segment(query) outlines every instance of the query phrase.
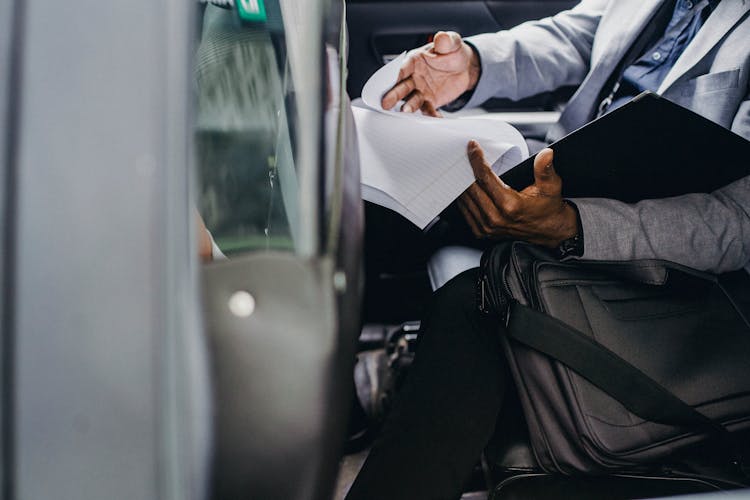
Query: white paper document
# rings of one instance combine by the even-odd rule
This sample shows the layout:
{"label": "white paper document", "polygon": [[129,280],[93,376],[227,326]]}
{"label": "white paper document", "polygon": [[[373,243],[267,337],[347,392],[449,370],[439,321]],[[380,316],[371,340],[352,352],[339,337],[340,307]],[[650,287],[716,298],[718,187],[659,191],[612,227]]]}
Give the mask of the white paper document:
{"label": "white paper document", "polygon": [[499,175],[516,165],[528,156],[528,150],[522,135],[506,122],[485,118],[437,118],[383,109],[380,104],[383,94],[395,84],[405,53],[373,74],[363,89],[361,102],[352,107],[357,130],[362,174],[363,199],[398,212],[423,230],[428,224],[475,181],[467,153],[467,145],[470,139],[478,141],[483,148],[488,161],[493,161],[493,170]]}

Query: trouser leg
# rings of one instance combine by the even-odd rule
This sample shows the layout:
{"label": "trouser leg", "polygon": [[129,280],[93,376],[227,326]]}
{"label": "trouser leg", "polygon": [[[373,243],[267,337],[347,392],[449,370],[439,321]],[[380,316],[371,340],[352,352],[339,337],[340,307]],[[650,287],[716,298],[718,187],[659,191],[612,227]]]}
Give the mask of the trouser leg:
{"label": "trouser leg", "polygon": [[396,404],[346,500],[376,499],[387,500],[445,499],[459,496],[464,482],[493,432],[507,382],[506,364],[501,351],[496,322],[480,314],[475,306],[475,286],[477,273],[476,269],[461,274],[436,292],[423,323],[416,358]]}

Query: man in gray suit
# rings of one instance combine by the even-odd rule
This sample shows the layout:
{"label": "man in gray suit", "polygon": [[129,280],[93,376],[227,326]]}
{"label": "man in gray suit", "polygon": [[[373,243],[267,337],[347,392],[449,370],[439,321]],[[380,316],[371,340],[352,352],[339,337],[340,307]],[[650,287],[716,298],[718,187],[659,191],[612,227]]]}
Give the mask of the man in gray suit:
{"label": "man in gray suit", "polygon": [[[437,33],[434,43],[410,53],[398,82],[383,98],[383,107],[390,108],[403,98],[403,110],[436,114],[441,105],[476,105],[493,96],[519,99],[567,85],[580,85],[547,139],[556,139],[645,90],[652,90],[750,139],[750,0],[584,0],[572,10],[506,31],[462,39],[455,33]],[[467,475],[493,432],[508,383],[508,371],[498,341],[497,325],[477,311],[474,301],[476,271],[466,271],[437,292],[422,324],[419,351],[399,400],[349,494],[348,500],[457,498]],[[478,144],[469,143],[469,155],[477,180],[458,201],[461,210],[477,236],[522,239],[560,249],[561,254],[608,260],[661,258],[717,273],[746,267],[750,258],[750,176],[709,194],[694,194],[667,199],[644,201],[631,205],[608,199],[561,199],[561,181],[551,165],[552,150],[541,151],[534,164],[535,184],[519,193],[506,186],[490,170]]]}
{"label": "man in gray suit", "polygon": [[[452,103],[475,107],[491,97],[519,99],[570,85],[580,85],[546,139],[551,142],[645,90],[651,90],[750,139],[750,0],[630,1],[583,0],[578,6],[548,19],[527,23],[510,30],[461,39],[456,33],[437,33],[434,43],[412,52],[402,68],[399,83],[382,99],[386,109],[405,99],[403,110],[437,114],[436,109]],[[745,178],[711,194],[689,195],[667,200],[653,200],[631,205],[605,199],[577,199],[565,204],[560,196],[560,180],[548,166],[552,152],[546,151],[537,159],[537,185],[517,194],[491,175],[476,143],[468,149],[478,181],[460,199],[459,206],[478,237],[513,237],[564,249],[590,259],[621,260],[641,258],[662,258],[700,269],[718,272],[744,267],[750,259],[750,178]],[[623,58],[637,39],[650,36],[653,40],[623,68]]]}

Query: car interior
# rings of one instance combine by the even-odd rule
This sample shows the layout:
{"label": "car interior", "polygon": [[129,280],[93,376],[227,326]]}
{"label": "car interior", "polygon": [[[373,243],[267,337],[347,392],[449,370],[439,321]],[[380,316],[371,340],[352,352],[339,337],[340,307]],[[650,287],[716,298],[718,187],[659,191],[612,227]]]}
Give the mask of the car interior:
{"label": "car interior", "polygon": [[[383,213],[383,209],[366,204],[365,232],[366,282],[363,314],[364,328],[360,337],[358,361],[355,370],[357,401],[362,407],[363,425],[371,434],[383,420],[413,357],[422,309],[430,294],[462,271],[478,266],[484,245],[467,243],[472,238],[454,226],[463,224],[454,213],[446,213],[423,234],[409,224]],[[523,421],[519,401],[511,400],[497,428],[507,430],[497,434],[477,462],[473,476],[467,481],[463,498],[525,499],[548,498],[653,498],[731,490],[742,486],[722,479],[699,449],[669,464],[662,464],[657,472],[588,477],[564,477],[544,473],[535,459]],[[348,0],[346,16],[350,38],[347,91],[352,99],[359,97],[364,83],[378,68],[403,52],[428,43],[437,31],[455,31],[466,36],[510,28],[523,22],[543,18],[574,6],[578,2],[558,1],[439,1],[395,2],[384,0]],[[548,128],[555,122],[573,89],[562,89],[554,93],[540,95],[517,102],[494,98],[478,109],[465,112],[498,114],[529,138],[543,139]],[[350,435],[350,448],[355,450],[363,446],[362,433]]]}
{"label": "car interior", "polygon": [[[325,121],[339,120],[336,138],[327,139],[328,148],[343,135],[345,144],[322,181],[327,195],[325,211],[330,215],[328,239],[336,250],[349,287],[358,265],[364,269],[363,282],[353,285],[362,289],[361,315],[342,319],[341,331],[356,332],[337,355],[357,357],[353,367],[338,357],[338,382],[347,380],[346,369],[355,376],[348,421],[337,418],[325,441],[335,443],[336,432],[347,429],[334,497],[342,498],[387,415],[415,354],[422,310],[431,293],[462,271],[477,266],[485,245],[475,244],[457,215],[448,211],[424,233],[399,217],[369,203],[360,208],[356,151],[348,102],[359,97],[366,78],[400,53],[428,42],[438,30],[453,30],[466,35],[503,29],[556,13],[576,3],[561,1],[515,2],[464,2],[450,1],[406,2],[349,0],[340,21],[332,22],[327,41],[328,71]],[[244,70],[236,45],[245,43],[257,59],[263,46],[269,59],[262,64],[272,67],[275,54],[280,76],[263,77],[269,88],[262,90],[271,109],[289,109],[287,99],[297,89],[294,72],[284,68],[284,57],[293,58],[293,52],[285,50],[283,32],[272,23],[274,4],[268,1],[269,21],[260,31],[245,24],[238,34],[233,13],[208,5],[204,14],[202,38],[198,55],[200,89],[198,113],[201,196],[200,209],[220,246],[234,262],[205,269],[209,317],[219,316],[226,287],[230,276],[237,280],[241,269],[232,269],[243,253],[257,245],[294,249],[296,240],[293,222],[286,227],[283,222],[297,220],[294,194],[288,192],[293,159],[288,142],[298,127],[292,120],[276,122],[265,114],[253,125],[242,123],[260,113],[231,100],[240,89],[214,90],[209,82],[220,72],[223,83],[227,69]],[[512,397],[500,428],[512,430],[497,434],[477,463],[474,472],[465,485],[464,499],[567,498],[645,498],[722,491],[739,486],[705,471],[713,466],[686,456],[683,468],[670,463],[641,473],[591,477],[564,477],[543,473],[530,447],[518,400]],[[242,490],[244,480],[258,485],[270,476],[264,468],[250,475],[236,464],[258,460],[258,450],[237,451],[239,422],[249,423],[254,410],[227,403],[248,394],[249,384],[261,374],[246,370],[263,364],[250,353],[239,357],[241,330],[230,332],[232,326],[222,323],[211,336],[217,358],[219,423],[216,485],[221,498]],[[564,89],[553,94],[541,95],[519,102],[496,99],[472,113],[497,113],[528,137],[542,139],[573,89]],[[259,170],[253,177],[240,178],[248,155],[237,153],[231,127],[269,127],[261,136],[272,149],[268,152],[253,144],[258,164],[275,155],[275,163]],[[338,298],[339,310],[356,311],[359,303],[350,293]],[[260,497],[293,497],[294,491],[281,493],[270,484]],[[287,355],[283,344],[271,356],[278,361]],[[264,216],[255,218],[244,204],[252,204]],[[252,229],[242,225],[251,219],[263,222]],[[273,403],[263,418],[269,418],[278,410]],[[347,389],[345,382],[336,388],[340,397]],[[224,156],[219,161],[228,172],[217,169],[217,154]],[[283,284],[284,276],[279,269],[273,276]],[[244,76],[254,81],[258,73],[248,71]],[[333,447],[325,458],[329,462],[336,455]],[[276,373],[280,392],[284,377]],[[300,444],[290,440],[285,444],[298,448]],[[299,471],[310,464],[294,464]],[[227,54],[223,60],[212,54]],[[288,95],[276,95],[279,88]]]}
{"label": "car interior", "polygon": [[[438,30],[453,30],[465,35],[501,30],[572,7],[572,0],[264,0],[262,16],[243,16],[246,0],[180,3],[131,0],[104,9],[102,1],[72,0],[58,13],[39,0],[0,0],[0,244],[0,315],[0,482],[4,499],[332,499],[342,499],[389,412],[418,349],[420,320],[431,294],[463,270],[476,266],[487,242],[474,242],[457,211],[448,208],[425,233],[395,214],[362,201],[359,156],[351,105],[372,73],[401,53],[429,42]],[[750,496],[749,487],[725,474],[708,447],[697,446],[669,463],[621,474],[564,476],[544,472],[533,454],[517,397],[510,397],[498,427],[510,430],[494,435],[464,486],[463,500],[660,498],[697,494]],[[496,99],[466,113],[496,113],[530,138],[543,138],[574,89],[565,89],[516,102]],[[202,265],[195,254],[195,212],[201,216],[222,254]]]}

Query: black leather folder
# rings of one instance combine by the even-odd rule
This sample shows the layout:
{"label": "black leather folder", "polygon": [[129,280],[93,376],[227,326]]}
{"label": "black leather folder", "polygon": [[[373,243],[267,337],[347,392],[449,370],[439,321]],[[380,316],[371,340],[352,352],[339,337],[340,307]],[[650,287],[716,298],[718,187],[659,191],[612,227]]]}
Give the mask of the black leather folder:
{"label": "black leather folder", "polygon": [[[708,193],[750,174],[750,141],[699,115],[651,92],[644,92],[623,106],[591,122],[549,146],[554,150],[554,167],[563,180],[563,196],[568,198],[583,197],[611,198],[626,202],[668,197],[691,193]],[[533,156],[500,176],[504,181],[518,191],[533,183]]]}

